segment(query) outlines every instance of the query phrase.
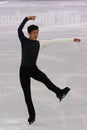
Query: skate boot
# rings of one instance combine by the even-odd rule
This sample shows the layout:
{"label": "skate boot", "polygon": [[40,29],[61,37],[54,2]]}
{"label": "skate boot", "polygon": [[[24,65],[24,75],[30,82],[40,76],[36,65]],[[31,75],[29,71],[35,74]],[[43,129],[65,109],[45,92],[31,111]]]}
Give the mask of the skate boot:
{"label": "skate boot", "polygon": [[56,94],[57,98],[59,98],[59,102],[61,102],[66,95],[67,95],[70,90],[70,88],[68,87],[65,88],[60,90],[60,94],[59,92],[57,93]]}
{"label": "skate boot", "polygon": [[35,122],[35,117],[31,116],[28,118],[28,121],[30,125]]}

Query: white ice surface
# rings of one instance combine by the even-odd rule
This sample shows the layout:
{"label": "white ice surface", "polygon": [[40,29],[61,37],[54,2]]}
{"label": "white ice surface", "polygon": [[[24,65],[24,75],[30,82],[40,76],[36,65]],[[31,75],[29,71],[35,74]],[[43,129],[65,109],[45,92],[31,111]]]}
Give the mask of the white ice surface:
{"label": "white ice surface", "polygon": [[[87,12],[86,14],[87,8],[87,2],[52,2],[27,2],[19,2],[15,1],[15,2],[6,1],[0,3],[0,130],[87,130]],[[20,85],[19,78],[19,69],[21,58],[21,45],[17,36],[17,28],[20,23],[25,16],[33,14],[37,16],[37,21],[28,22],[25,26],[25,35],[26,33],[26,29],[27,25],[34,23],[39,25],[40,29],[39,39],[46,39],[61,38],[76,37],[81,38],[81,43],[63,43],[49,46],[43,49],[39,54],[37,63],[39,68],[44,71],[54,84],[62,88],[68,85],[71,89],[71,91],[67,97],[60,103],[59,102],[54,93],[48,90],[45,85],[33,79],[32,78],[31,86],[33,102],[36,110],[36,121],[33,125],[29,126],[28,121],[27,123],[28,115],[27,108],[24,99],[23,93]],[[59,21],[58,19],[50,20],[49,15],[53,18],[55,14],[57,15],[59,14],[64,17],[66,13],[70,17],[74,13],[80,16],[76,23],[71,22],[67,24],[63,21]],[[18,16],[17,15],[23,17],[18,20],[13,18]],[[11,19],[6,20],[9,15]]]}

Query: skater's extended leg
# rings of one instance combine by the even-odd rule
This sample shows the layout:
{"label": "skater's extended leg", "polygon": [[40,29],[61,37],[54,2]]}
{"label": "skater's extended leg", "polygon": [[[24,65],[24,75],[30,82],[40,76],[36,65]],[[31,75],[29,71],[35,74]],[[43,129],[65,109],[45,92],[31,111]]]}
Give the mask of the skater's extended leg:
{"label": "skater's extended leg", "polygon": [[60,88],[59,88],[53,84],[51,80],[47,77],[47,75],[40,70],[39,70],[37,66],[35,66],[32,68],[31,77],[34,78],[36,80],[37,80],[45,84],[49,90],[54,91],[52,92],[58,93],[59,92],[60,94]]}
{"label": "skater's extended leg", "polygon": [[39,70],[37,66],[35,66],[32,68],[31,77],[33,78],[39,81],[40,81],[46,85],[48,89],[56,93],[56,95],[59,99],[61,102],[63,98],[67,95],[70,90],[70,88],[66,87],[63,89],[61,89],[54,84],[47,76],[47,75],[40,70]]}
{"label": "skater's extended leg", "polygon": [[31,96],[31,92],[30,85],[31,81],[29,76],[28,71],[21,67],[20,68],[19,74],[21,86],[24,94],[26,105],[27,103],[28,112],[30,116],[30,118],[35,118],[35,111],[32,100]]}

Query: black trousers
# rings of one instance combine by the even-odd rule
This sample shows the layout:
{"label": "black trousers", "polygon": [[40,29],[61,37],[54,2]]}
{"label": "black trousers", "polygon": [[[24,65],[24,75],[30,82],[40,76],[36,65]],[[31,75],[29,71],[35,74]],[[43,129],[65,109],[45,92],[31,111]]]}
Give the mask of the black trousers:
{"label": "black trousers", "polygon": [[60,88],[59,88],[53,84],[47,76],[47,75],[42,72],[42,71],[38,69],[37,65],[32,65],[34,66],[27,67],[20,65],[19,74],[20,81],[21,85],[24,95],[25,100],[27,107],[29,115],[29,116],[33,117],[31,116],[35,117],[36,113],[35,112],[34,106],[32,101],[31,90],[31,78],[30,80],[31,77],[34,78],[34,79],[39,81],[45,84],[48,89],[56,93],[60,92]]}

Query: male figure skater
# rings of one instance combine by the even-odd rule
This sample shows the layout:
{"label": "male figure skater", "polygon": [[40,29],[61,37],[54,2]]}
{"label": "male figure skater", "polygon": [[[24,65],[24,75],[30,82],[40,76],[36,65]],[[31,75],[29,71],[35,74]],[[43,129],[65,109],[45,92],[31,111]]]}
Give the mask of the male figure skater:
{"label": "male figure skater", "polygon": [[[27,29],[29,36],[29,38],[25,37],[25,36],[22,30],[25,24],[28,20],[35,20],[36,16],[28,16],[27,18],[26,16],[18,28],[18,36],[20,40],[22,49],[22,56],[20,68],[19,73],[20,81],[23,92],[29,115],[28,121],[31,125],[35,120],[36,115],[34,107],[32,100],[31,93],[31,86],[30,88],[31,82],[31,77],[45,84],[49,90],[53,91],[56,95],[56,96],[59,100],[60,101],[67,95],[70,90],[70,88],[66,87],[63,89],[61,89],[52,83],[50,79],[49,79],[45,73],[44,73],[38,68],[36,63],[39,51],[39,49],[40,49],[52,43],[57,43],[62,41],[62,42],[66,40],[67,39],[62,39],[46,40],[42,40],[38,41],[37,39],[39,31],[39,27],[36,25],[30,25]],[[67,41],[81,42],[79,41],[81,40],[77,38],[71,39],[73,38],[68,38]]]}

